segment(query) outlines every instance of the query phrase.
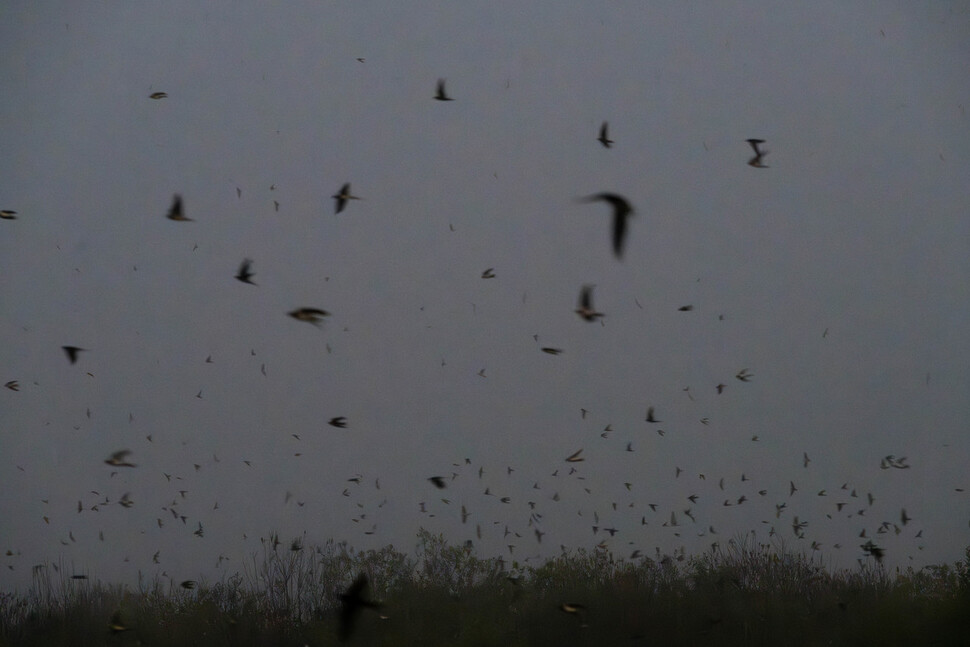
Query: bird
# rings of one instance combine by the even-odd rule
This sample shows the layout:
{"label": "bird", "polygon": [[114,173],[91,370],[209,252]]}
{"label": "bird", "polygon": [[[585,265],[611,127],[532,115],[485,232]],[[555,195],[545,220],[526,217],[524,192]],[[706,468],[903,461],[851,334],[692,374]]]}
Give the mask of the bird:
{"label": "bird", "polygon": [[553,355],[560,355],[563,351],[562,349],[551,347],[542,347],[541,350],[542,352]]}
{"label": "bird", "polygon": [[444,477],[438,476],[435,476],[427,478],[436,488],[441,489],[445,489],[446,485]]}
{"label": "bird", "polygon": [[346,428],[347,424],[347,420],[345,416],[336,416],[338,417],[331,418],[328,422],[328,424],[337,428]]}
{"label": "bird", "polygon": [[136,467],[136,465],[127,461],[126,459],[132,452],[126,449],[117,451],[111,454],[104,462],[109,465],[117,467]]}
{"label": "bird", "polygon": [[748,382],[753,376],[747,368],[742,368],[735,376],[737,379],[743,382]]}
{"label": "bird", "polygon": [[162,99],[168,97],[167,93],[159,91],[160,92],[153,92],[153,93],[149,95],[149,98],[156,100]]}
{"label": "bird", "polygon": [[592,322],[601,317],[605,316],[604,314],[595,310],[592,304],[592,290],[594,286],[590,285],[584,285],[581,290],[578,307],[575,311],[582,318],[587,321]]}
{"label": "bird", "polygon": [[770,168],[763,164],[762,160],[764,156],[768,154],[768,151],[762,151],[758,145],[765,143],[765,140],[752,138],[746,140],[752,148],[755,154],[748,162],[748,165],[757,168]]}
{"label": "bird", "polygon": [[565,459],[567,463],[568,462],[581,462],[585,459],[579,455],[584,451],[580,449]]}
{"label": "bird", "polygon": [[610,148],[613,143],[613,140],[609,139],[608,130],[608,122],[604,121],[601,126],[599,133],[598,141],[606,148]]}
{"label": "bird", "polygon": [[73,346],[62,346],[62,348],[66,353],[71,364],[76,363],[78,356],[79,352],[85,351],[86,349],[81,348]]}
{"label": "bird", "polygon": [[253,274],[250,270],[252,262],[250,259],[244,259],[235,277],[238,281],[252,285],[256,285],[251,279]]}
{"label": "bird", "polygon": [[356,618],[363,607],[378,609],[382,606],[376,602],[365,599],[363,595],[368,583],[366,574],[360,573],[348,589],[340,595],[341,602],[339,636],[341,641],[346,641],[353,631]]}
{"label": "bird", "polygon": [[294,310],[288,313],[288,315],[300,321],[304,321],[318,326],[322,320],[322,317],[330,316],[330,313],[324,310],[310,307],[302,307]]}
{"label": "bird", "polygon": [[440,101],[452,101],[453,99],[447,95],[445,88],[445,79],[439,79],[437,83],[436,89],[436,93],[433,99]]}
{"label": "bird", "polygon": [[336,206],[335,213],[338,214],[342,212],[346,205],[347,201],[352,200],[362,200],[362,198],[351,194],[351,187],[350,183],[345,183],[335,195],[331,196],[335,201]]}
{"label": "bird", "polygon": [[5,210],[0,210],[0,218],[5,219],[9,219],[11,220],[16,219],[17,213],[16,211],[4,209]]}
{"label": "bird", "polygon": [[188,218],[184,215],[182,198],[179,194],[175,194],[173,198],[172,204],[167,214],[167,218],[174,221],[192,221],[192,219]]}
{"label": "bird", "polygon": [[481,277],[483,279],[488,279],[495,278],[494,268],[488,268],[482,272]]}
{"label": "bird", "polygon": [[4,384],[5,387],[13,391],[19,391],[19,382],[16,380],[10,380]]}
{"label": "bird", "polygon": [[609,203],[613,211],[612,240],[614,255],[618,258],[622,258],[623,248],[627,226],[627,219],[635,211],[627,199],[617,194],[608,192],[602,192],[579,199],[581,202],[588,203],[602,201]]}
{"label": "bird", "polygon": [[655,418],[654,411],[654,407],[650,405],[647,409],[646,418],[646,422],[657,423],[662,422]]}

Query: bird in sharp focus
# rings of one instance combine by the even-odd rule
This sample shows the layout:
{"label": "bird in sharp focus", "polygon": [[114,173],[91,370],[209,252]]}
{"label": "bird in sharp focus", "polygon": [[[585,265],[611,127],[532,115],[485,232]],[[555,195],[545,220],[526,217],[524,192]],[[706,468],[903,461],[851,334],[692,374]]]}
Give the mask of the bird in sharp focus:
{"label": "bird in sharp focus", "polygon": [[581,202],[588,203],[602,201],[607,202],[612,208],[613,213],[612,228],[612,243],[614,254],[618,259],[622,257],[627,228],[627,219],[634,213],[634,209],[627,199],[617,194],[608,192],[603,192],[580,198]]}

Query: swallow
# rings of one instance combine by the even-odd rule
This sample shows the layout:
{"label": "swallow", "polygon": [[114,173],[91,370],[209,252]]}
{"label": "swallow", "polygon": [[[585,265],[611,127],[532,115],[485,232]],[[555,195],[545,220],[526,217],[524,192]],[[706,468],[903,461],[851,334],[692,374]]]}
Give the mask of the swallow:
{"label": "swallow", "polygon": [[632,205],[623,197],[614,193],[604,192],[585,197],[580,199],[581,202],[588,203],[602,201],[609,203],[613,210],[612,239],[614,254],[617,258],[622,258],[623,247],[627,226],[627,218],[634,213]]}
{"label": "swallow", "polygon": [[560,355],[563,351],[562,349],[550,347],[542,347],[541,350],[542,352],[553,355]]}
{"label": "swallow", "polygon": [[300,321],[304,321],[319,326],[322,318],[330,315],[330,313],[324,310],[305,307],[296,309],[288,313],[288,315]]}
{"label": "swallow", "polygon": [[119,450],[110,455],[104,462],[109,465],[117,467],[136,467],[136,465],[129,462],[125,458],[133,453],[129,450]]}
{"label": "swallow", "polygon": [[19,391],[19,382],[16,380],[11,380],[4,384],[5,387],[13,391]]}
{"label": "swallow", "polygon": [[347,424],[347,419],[343,416],[336,416],[338,417],[331,418],[328,423],[332,426],[338,428],[346,428]]}
{"label": "swallow", "polygon": [[336,208],[335,213],[338,214],[342,212],[348,200],[361,200],[362,198],[355,196],[351,194],[351,187],[350,183],[345,183],[338,192],[331,197],[335,200]]}
{"label": "swallow", "polygon": [[488,268],[482,272],[481,277],[483,279],[488,279],[495,278],[494,268]]}
{"label": "swallow", "polygon": [[17,213],[16,211],[3,209],[5,210],[0,210],[0,218],[5,219],[9,219],[11,220],[16,219]]}
{"label": "swallow", "polygon": [[196,589],[197,582],[193,580],[185,580],[180,583],[181,588],[188,590]]}
{"label": "swallow", "polygon": [[446,485],[444,477],[438,476],[435,476],[427,478],[436,488],[441,489],[445,489]]}
{"label": "swallow", "polygon": [[859,546],[866,554],[875,558],[878,564],[881,562],[885,554],[885,549],[878,547],[871,539],[864,544]]}
{"label": "swallow", "polygon": [[361,609],[365,607],[374,609],[378,609],[382,606],[376,602],[365,599],[363,595],[368,583],[366,574],[360,573],[345,593],[340,594],[341,603],[339,635],[341,641],[346,641],[353,631],[355,621]]}
{"label": "swallow", "polygon": [[162,99],[168,97],[167,93],[159,91],[160,92],[155,92],[149,95],[149,98],[156,100]]}
{"label": "swallow", "polygon": [[87,349],[85,349],[73,346],[62,346],[62,348],[66,353],[71,364],[76,363],[78,357],[78,353]]}
{"label": "swallow", "polygon": [[236,279],[244,283],[252,285],[256,285],[251,279],[253,274],[250,270],[252,262],[250,259],[244,259],[240,266],[238,272],[235,276]]}
{"label": "swallow", "polygon": [[753,376],[747,368],[742,368],[735,376],[737,379],[743,382],[748,382]]}
{"label": "swallow", "polygon": [[567,463],[568,462],[581,462],[585,459],[579,455],[584,451],[580,449],[565,459]]}
{"label": "swallow", "polygon": [[747,143],[751,146],[755,154],[748,162],[748,165],[757,168],[770,168],[763,164],[762,160],[764,156],[768,154],[768,151],[762,151],[758,145],[765,143],[765,140],[759,139],[746,139]]}
{"label": "swallow", "polygon": [[654,407],[650,405],[647,409],[646,418],[646,422],[653,423],[657,423],[662,422],[655,418],[654,411]]}
{"label": "swallow", "polygon": [[433,99],[440,101],[452,101],[453,99],[447,95],[445,88],[445,79],[439,79],[437,83],[436,89],[436,93]]}
{"label": "swallow", "polygon": [[584,285],[581,290],[578,307],[575,311],[582,318],[587,321],[592,322],[601,317],[605,316],[604,314],[595,310],[592,305],[592,292],[593,286],[589,285]]}
{"label": "swallow", "polygon": [[184,215],[182,198],[179,194],[175,194],[173,198],[172,204],[167,214],[167,218],[174,221],[192,221],[192,219],[188,218]]}
{"label": "swallow", "polygon": [[609,139],[608,130],[608,122],[604,121],[601,126],[597,140],[606,148],[610,148],[613,143],[613,140]]}

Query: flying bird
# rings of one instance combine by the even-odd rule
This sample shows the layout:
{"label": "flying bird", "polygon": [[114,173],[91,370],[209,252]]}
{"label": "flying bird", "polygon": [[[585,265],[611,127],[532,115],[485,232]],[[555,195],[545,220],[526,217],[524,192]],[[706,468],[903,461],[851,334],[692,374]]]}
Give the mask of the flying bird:
{"label": "flying bird", "polygon": [[654,410],[654,406],[649,406],[647,410],[646,417],[646,422],[653,423],[657,423],[662,422],[655,418]]}
{"label": "flying bird", "polygon": [[9,389],[13,391],[19,391],[19,382],[16,380],[12,380],[5,383],[4,386]]}
{"label": "flying bird", "polygon": [[481,273],[481,278],[486,279],[496,278],[495,277],[494,268],[489,268],[485,270]]}
{"label": "flying bird", "polygon": [[634,213],[632,205],[623,197],[615,193],[604,192],[581,198],[581,202],[588,203],[602,201],[609,203],[613,210],[612,239],[614,254],[617,258],[621,258],[626,233],[628,217]]}
{"label": "flying bird", "polygon": [[176,221],[192,221],[192,219],[188,218],[184,215],[182,198],[179,194],[175,194],[173,198],[172,204],[167,214],[168,219]]}
{"label": "flying bird", "polygon": [[375,609],[379,609],[381,605],[373,601],[366,600],[363,595],[368,583],[366,574],[360,573],[345,593],[340,594],[341,605],[339,635],[341,641],[346,641],[352,633],[356,619],[361,609],[365,607]]}
{"label": "flying bird", "polygon": [[62,346],[62,348],[66,353],[71,364],[76,363],[78,356],[79,352],[85,351],[86,349],[81,348],[73,346]]}
{"label": "flying bird", "polygon": [[331,197],[335,200],[336,208],[335,213],[337,214],[341,213],[349,200],[362,200],[362,198],[351,194],[351,187],[350,183],[345,183],[338,192]]}
{"label": "flying bird", "polygon": [[427,479],[437,488],[440,489],[445,489],[446,485],[444,477],[438,476],[434,476]]}
{"label": "flying bird", "polygon": [[445,88],[445,79],[439,79],[437,83],[436,92],[434,99],[441,101],[452,101],[453,99],[447,95]]}
{"label": "flying bird", "polygon": [[244,259],[235,277],[238,281],[252,285],[256,285],[251,279],[254,274],[250,270],[252,262],[250,259]]}
{"label": "flying bird", "polygon": [[608,122],[604,121],[601,126],[599,134],[598,141],[606,148],[610,148],[613,143],[613,140],[609,139],[608,130]]}
{"label": "flying bird", "polygon": [[329,420],[328,424],[337,428],[346,428],[347,424],[347,420],[345,416],[337,416]]}
{"label": "flying bird", "polygon": [[553,355],[560,355],[563,351],[562,349],[551,347],[542,347],[541,350],[542,352]]}
{"label": "flying bird", "polygon": [[575,311],[583,319],[591,322],[596,320],[597,318],[605,316],[604,314],[595,310],[592,304],[592,292],[593,286],[589,285],[584,285],[581,290],[578,307]]}
{"label": "flying bird", "polygon": [[304,321],[319,326],[322,318],[330,315],[330,313],[325,310],[314,308],[305,307],[296,309],[288,313],[288,315],[300,321]]}
{"label": "flying bird", "polygon": [[156,100],[162,99],[168,97],[167,93],[159,91],[160,92],[155,92],[149,95],[149,98]]}
{"label": "flying bird", "polygon": [[768,154],[768,151],[762,151],[759,145],[765,143],[765,140],[759,139],[747,139],[747,141],[752,148],[755,154],[748,162],[748,165],[757,168],[770,168],[763,164],[762,160],[764,156]]}
{"label": "flying bird", "polygon": [[136,467],[136,465],[127,461],[126,458],[133,453],[129,450],[119,450],[110,455],[104,462],[109,465],[116,467]]}
{"label": "flying bird", "polygon": [[747,368],[742,368],[735,376],[737,379],[743,382],[748,382],[753,376]]}
{"label": "flying bird", "polygon": [[16,219],[17,212],[12,210],[8,210],[0,210],[0,218],[5,219]]}
{"label": "flying bird", "polygon": [[565,459],[567,463],[568,462],[581,462],[585,459],[579,455],[584,451],[580,449]]}

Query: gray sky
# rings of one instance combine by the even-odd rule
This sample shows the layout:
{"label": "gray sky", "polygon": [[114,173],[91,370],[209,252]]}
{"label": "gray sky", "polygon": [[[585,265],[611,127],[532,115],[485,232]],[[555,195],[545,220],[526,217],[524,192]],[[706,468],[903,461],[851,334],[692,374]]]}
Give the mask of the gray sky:
{"label": "gray sky", "polygon": [[[753,529],[765,541],[772,526],[797,551],[819,541],[827,565],[854,566],[863,528],[898,566],[957,560],[970,540],[970,445],[969,120],[970,7],[966,2],[802,3],[529,3],[284,3],[184,3],[4,3],[0,10],[0,208],[19,212],[0,225],[0,382],[18,380],[20,391],[0,389],[1,548],[4,589],[28,584],[32,564],[59,559],[103,580],[133,582],[138,571],[181,579],[237,572],[267,533],[411,550],[420,525],[457,543],[474,538],[479,554],[533,559],[604,541],[616,555],[702,549]],[[621,193],[635,205],[623,260],[611,255],[609,207],[575,200],[600,190]],[[573,312],[580,286],[591,283],[603,323],[585,323]],[[285,316],[302,305],[333,313],[320,329]],[[348,180],[359,199],[335,216],[332,195]],[[767,170],[748,167],[751,137],[765,139]],[[174,193],[182,194],[189,223],[165,219]],[[255,288],[232,279],[243,258],[253,258]],[[137,468],[110,468],[103,459],[126,448]],[[911,469],[879,469],[888,454],[907,457]],[[436,79],[445,77],[453,102],[433,101]],[[604,119],[616,144],[608,151],[595,140]],[[61,345],[88,349],[70,366]],[[801,540],[791,532],[794,516],[809,523]],[[434,474],[450,479],[442,492],[425,480]],[[574,475],[563,459],[582,447]],[[347,416],[346,430],[327,425],[333,416]],[[659,424],[645,423],[646,406],[654,406]],[[901,527],[878,535],[883,520]]]}

